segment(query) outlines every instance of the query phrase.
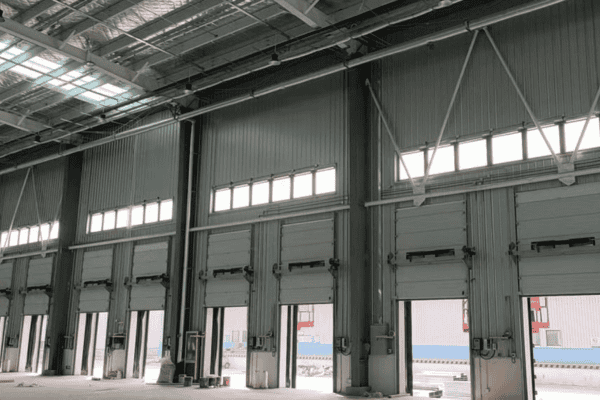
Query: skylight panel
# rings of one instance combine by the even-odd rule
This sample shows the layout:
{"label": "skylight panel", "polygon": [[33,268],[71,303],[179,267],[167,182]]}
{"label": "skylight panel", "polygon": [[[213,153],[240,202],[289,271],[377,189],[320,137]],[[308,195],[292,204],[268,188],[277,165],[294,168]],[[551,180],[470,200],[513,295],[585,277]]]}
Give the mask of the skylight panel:
{"label": "skylight panel", "polygon": [[92,76],[85,76],[73,82],[73,84],[80,86],[84,85],[96,80],[97,79]]}
{"label": "skylight panel", "polygon": [[116,86],[109,83],[108,83],[101,86],[94,88],[94,91],[101,94],[111,97],[127,92],[127,90]]}
{"label": "skylight panel", "polygon": [[61,89],[66,90],[64,91],[69,91],[74,89],[77,87],[73,85],[69,83],[70,84],[66,84],[61,87]]}
{"label": "skylight panel", "polygon": [[30,78],[35,79],[39,78],[42,74],[33,70],[24,67],[20,65],[13,66],[10,70],[19,74],[22,75],[26,76]]}
{"label": "skylight panel", "polygon": [[31,59],[24,62],[21,64],[42,73],[47,73],[60,67],[60,65],[55,63],[36,56]]}
{"label": "skylight panel", "polygon": [[0,57],[4,58],[9,60],[15,57],[24,53],[24,51],[20,49],[15,47],[11,47],[11,48],[1,53],[0,52]]}
{"label": "skylight panel", "polygon": [[92,100],[98,102],[105,100],[106,100],[106,97],[99,94],[92,92],[89,91],[82,93],[76,97],[79,97],[77,98],[84,97],[89,100]]}
{"label": "skylight panel", "polygon": [[82,76],[83,76],[83,74],[79,72],[75,71],[71,71],[67,73],[60,76],[59,78],[60,78],[65,81],[69,82]]}
{"label": "skylight panel", "polygon": [[59,87],[65,84],[66,82],[63,81],[58,79],[53,79],[47,82],[50,85],[57,87]]}

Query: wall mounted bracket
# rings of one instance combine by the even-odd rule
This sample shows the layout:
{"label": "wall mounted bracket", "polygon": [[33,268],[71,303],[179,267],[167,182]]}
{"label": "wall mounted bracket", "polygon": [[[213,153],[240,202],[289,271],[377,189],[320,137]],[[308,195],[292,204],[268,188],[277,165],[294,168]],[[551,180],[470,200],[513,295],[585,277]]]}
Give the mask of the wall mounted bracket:
{"label": "wall mounted bracket", "polygon": [[394,271],[398,268],[398,264],[396,262],[396,254],[392,252],[390,252],[387,256],[387,262],[388,266],[394,270]]}
{"label": "wall mounted bracket", "polygon": [[329,265],[328,270],[334,278],[337,278],[337,274],[340,264],[340,263],[339,259],[330,258],[329,261]]}
{"label": "wall mounted bracket", "polygon": [[473,269],[473,258],[476,254],[475,248],[473,247],[463,246],[462,250],[463,252],[463,260],[469,269]]}
{"label": "wall mounted bracket", "polygon": [[251,284],[254,282],[254,269],[252,266],[248,265],[243,267],[243,275],[246,280]]}
{"label": "wall mounted bracket", "polygon": [[281,279],[282,273],[281,274],[282,269],[280,265],[276,263],[274,263],[272,269],[273,274],[277,280],[279,280]]}
{"label": "wall mounted bracket", "polygon": [[517,245],[513,242],[512,241],[509,245],[509,248],[508,253],[512,260],[514,264],[517,264],[519,260],[518,249]]}

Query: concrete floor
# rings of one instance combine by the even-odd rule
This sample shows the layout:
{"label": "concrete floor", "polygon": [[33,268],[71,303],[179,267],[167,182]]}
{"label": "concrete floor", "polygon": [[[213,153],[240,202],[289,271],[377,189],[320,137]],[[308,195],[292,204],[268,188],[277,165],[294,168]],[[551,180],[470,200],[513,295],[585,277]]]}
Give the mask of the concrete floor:
{"label": "concrete floor", "polygon": [[[262,399],[310,400],[308,399],[325,400],[361,398],[365,397],[348,397],[336,394],[294,389],[277,389],[261,390],[222,388],[214,389],[200,389],[195,385],[191,387],[148,385],[142,381],[133,379],[93,381],[83,377],[66,376],[50,377],[37,376],[27,373],[0,373],[0,381],[13,378],[15,382],[5,383],[0,383],[0,400],[40,399],[49,400],[86,399],[197,399]],[[414,399],[426,399],[419,397],[414,397]],[[410,397],[402,397],[403,400]],[[32,384],[36,386],[27,387]]]}

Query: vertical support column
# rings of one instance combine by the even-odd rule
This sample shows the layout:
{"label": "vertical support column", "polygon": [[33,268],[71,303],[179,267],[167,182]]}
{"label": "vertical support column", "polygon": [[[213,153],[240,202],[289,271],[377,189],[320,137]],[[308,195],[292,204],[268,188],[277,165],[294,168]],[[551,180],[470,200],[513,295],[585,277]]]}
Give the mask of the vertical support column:
{"label": "vertical support column", "polygon": [[83,153],[79,152],[64,158],[65,168],[62,201],[60,207],[58,251],[55,257],[52,280],[53,284],[53,292],[47,330],[46,349],[46,365],[44,369],[53,370],[58,374],[62,373],[62,368],[68,322],[76,310],[70,309],[69,305],[73,290],[73,271],[75,260],[75,252],[68,250],[68,246],[73,245],[76,238],[77,218],[79,206],[81,176]]}
{"label": "vertical support column", "polygon": [[473,273],[472,290],[469,306],[472,338],[498,338],[506,334],[512,337],[508,340],[492,339],[497,348],[492,358],[486,360],[477,352],[471,351],[471,367],[474,399],[525,399],[524,363],[523,326],[520,309],[517,266],[513,263],[508,253],[509,244],[516,238],[513,188],[477,192],[469,195],[469,246],[475,247],[477,253],[473,260]]}
{"label": "vertical support column", "polygon": [[183,122],[180,127],[180,134],[178,164],[178,180],[175,210],[176,233],[172,240],[171,262],[169,275],[170,279],[170,307],[166,314],[167,318],[164,337],[164,348],[170,350],[170,358],[177,366],[176,374],[183,373],[192,375],[194,368],[190,364],[190,371],[184,371],[183,354],[185,335],[185,331],[189,330],[190,314],[190,295],[193,279],[192,270],[190,238],[187,238],[191,215],[193,215],[195,200],[195,189],[199,135],[197,133],[198,123]]}
{"label": "vertical support column", "polygon": [[[370,75],[370,66],[347,71],[347,97],[348,101],[347,122],[348,131],[347,178],[348,196],[350,207],[345,234],[339,236],[347,241],[346,254],[339,254],[342,259],[340,269],[347,269],[347,273],[339,273],[338,287],[345,286],[347,296],[338,296],[339,302],[347,303],[338,305],[346,313],[343,320],[348,322],[343,327],[342,336],[348,336],[351,347],[349,356],[337,354],[338,359],[349,357],[351,375],[341,382],[342,387],[336,387],[336,391],[345,393],[347,387],[359,388],[368,386],[368,367],[363,343],[369,335],[369,327],[371,303],[368,274],[368,253],[367,248],[368,234],[367,210],[364,206],[369,188],[369,179],[370,170],[368,161],[369,143],[369,129],[370,97],[368,89],[363,83]],[[342,318],[338,318],[338,324]]]}

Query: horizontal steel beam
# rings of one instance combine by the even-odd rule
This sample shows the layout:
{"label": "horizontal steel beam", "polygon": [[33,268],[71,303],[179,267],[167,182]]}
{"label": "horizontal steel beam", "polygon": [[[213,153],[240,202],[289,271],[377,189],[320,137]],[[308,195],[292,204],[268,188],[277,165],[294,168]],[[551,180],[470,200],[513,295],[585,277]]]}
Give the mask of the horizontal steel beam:
{"label": "horizontal steel beam", "polygon": [[211,225],[199,227],[190,228],[189,232],[196,232],[216,229],[236,226],[280,220],[290,218],[314,215],[333,212],[348,210],[350,209],[350,205],[339,205],[341,206],[336,206],[312,210],[269,216],[251,219],[243,221],[239,221],[228,223]]}
{"label": "horizontal steel beam", "polygon": [[168,232],[166,233],[157,234],[138,236],[140,237],[130,237],[112,240],[91,243],[79,244],[74,245],[68,247],[69,250],[73,250],[93,247],[97,247],[107,245],[137,241],[165,237],[174,236],[177,232]]}
{"label": "horizontal steel beam", "polygon": [[73,60],[83,63],[91,62],[94,64],[94,68],[114,78],[127,84],[150,92],[157,89],[158,85],[155,79],[137,73],[137,72],[116,64],[96,55],[68,44],[34,29],[30,28],[7,18],[4,22],[0,23],[0,30],[29,42],[65,56]]}
{"label": "horizontal steel beam", "polygon": [[511,187],[535,183],[544,182],[588,175],[600,174],[600,168],[587,169],[564,173],[555,173],[541,176],[518,179],[495,183],[477,185],[464,188],[445,190],[417,195],[400,196],[388,199],[364,203],[366,208],[371,207],[399,203],[399,202],[412,201],[419,198],[432,198],[448,196],[469,193],[488,190]]}
{"label": "horizontal steel beam", "polygon": [[[142,2],[144,0],[128,0],[126,1],[120,1],[104,9],[93,15],[92,17],[105,21],[128,10]],[[72,35],[79,35],[95,27],[98,23],[91,19],[86,19],[71,27],[66,29],[61,33],[55,36],[58,40],[65,41]]]}
{"label": "horizontal steel beam", "polygon": [[37,256],[46,254],[50,253],[54,253],[58,252],[58,249],[46,249],[48,250],[23,253],[19,253],[6,255],[0,257],[0,262],[7,260],[21,258]]}
{"label": "horizontal steel beam", "polygon": [[[180,55],[182,55],[207,44],[223,39],[241,31],[261,23],[256,20],[246,16],[243,16],[232,22],[209,31],[203,31],[200,35],[194,36],[189,36],[186,40],[168,48],[170,52]],[[134,69],[139,69],[146,65],[153,66],[173,58],[166,54],[162,53],[158,53],[144,59],[140,60],[130,67]],[[269,6],[253,14],[259,19],[266,20],[273,18],[286,12],[275,6]]]}
{"label": "horizontal steel beam", "polygon": [[[133,35],[140,38],[146,38],[162,30],[170,27],[174,24],[180,23],[201,12],[205,12],[212,8],[222,5],[221,0],[196,0],[183,7],[154,20],[135,29],[130,32]],[[122,49],[136,43],[135,39],[122,35],[97,49],[96,53],[101,56],[106,56]]]}
{"label": "horizontal steel beam", "polygon": [[326,27],[335,22],[325,14],[319,10],[311,6],[311,4],[306,0],[273,0],[279,5],[287,11],[308,25],[313,28]]}
{"label": "horizontal steel beam", "polygon": [[31,119],[24,115],[18,115],[10,113],[4,111],[0,111],[0,123],[2,123],[23,131],[33,133],[39,132],[46,129],[51,128],[51,126]]}

